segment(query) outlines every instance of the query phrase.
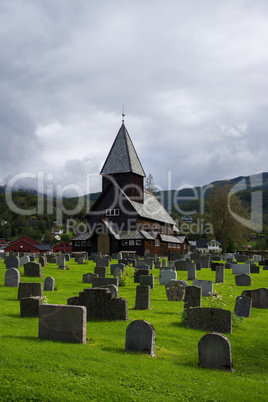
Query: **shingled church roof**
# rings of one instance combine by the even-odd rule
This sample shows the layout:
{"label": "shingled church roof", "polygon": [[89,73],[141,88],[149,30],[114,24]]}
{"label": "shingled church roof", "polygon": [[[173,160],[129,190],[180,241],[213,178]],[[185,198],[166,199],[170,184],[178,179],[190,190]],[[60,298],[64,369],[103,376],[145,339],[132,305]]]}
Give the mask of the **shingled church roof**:
{"label": "shingled church roof", "polygon": [[105,162],[100,173],[100,174],[105,175],[120,173],[133,173],[145,177],[145,173],[142,166],[135,149],[128,132],[123,122]]}

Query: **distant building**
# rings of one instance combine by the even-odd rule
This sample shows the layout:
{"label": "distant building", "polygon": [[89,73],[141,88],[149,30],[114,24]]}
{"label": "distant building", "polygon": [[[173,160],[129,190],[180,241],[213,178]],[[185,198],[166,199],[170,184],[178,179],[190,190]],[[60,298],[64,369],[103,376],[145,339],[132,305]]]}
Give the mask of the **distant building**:
{"label": "distant building", "polygon": [[201,240],[197,240],[194,242],[190,242],[191,244],[190,250],[192,251],[196,251],[202,253],[219,253],[222,251],[222,247],[221,242],[214,239],[213,240],[203,239],[199,239]]}
{"label": "distant building", "polygon": [[71,254],[72,250],[72,244],[71,244],[67,242],[64,241],[52,247],[53,253],[61,252],[62,253],[70,252]]}
{"label": "distant building", "polygon": [[5,252],[11,252],[11,251],[15,252],[36,253],[44,253],[51,250],[49,249],[51,248],[49,244],[42,244],[28,236],[23,236],[19,238],[10,242],[6,248],[5,247]]}
{"label": "distant building", "polygon": [[144,180],[145,174],[124,122],[117,135],[101,171],[102,179],[102,193],[93,205],[87,215],[88,223],[88,232],[75,237],[72,241],[73,252],[84,251],[89,253],[98,252],[104,254],[109,254],[121,252],[132,252],[142,256],[146,250],[161,256],[169,256],[173,253],[187,254],[188,241],[186,236],[179,236],[178,229],[175,222],[163,206],[152,193],[144,191]]}

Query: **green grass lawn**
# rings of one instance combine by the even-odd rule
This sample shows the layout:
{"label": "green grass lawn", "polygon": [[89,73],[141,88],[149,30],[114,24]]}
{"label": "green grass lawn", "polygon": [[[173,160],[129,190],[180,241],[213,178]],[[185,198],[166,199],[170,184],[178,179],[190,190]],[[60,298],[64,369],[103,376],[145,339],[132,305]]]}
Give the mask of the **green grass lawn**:
{"label": "green grass lawn", "polygon": [[[250,319],[233,319],[233,334],[225,334],[231,342],[234,368],[234,373],[198,368],[198,341],[206,332],[189,329],[182,324],[181,315],[184,302],[168,302],[165,292],[165,287],[159,285],[158,278],[159,270],[151,271],[155,277],[155,289],[151,290],[151,310],[138,311],[134,309],[136,288],[132,277],[125,287],[119,287],[119,296],[128,299],[129,321],[87,321],[87,341],[85,345],[42,340],[38,338],[38,318],[20,318],[20,304],[17,298],[18,288],[4,287],[4,277],[6,270],[2,259],[0,266],[0,401],[82,401],[86,400],[113,401],[268,401],[268,365],[267,326],[268,310],[252,308]],[[55,304],[67,304],[67,298],[76,295],[89,285],[82,283],[82,274],[94,271],[95,264],[89,261],[86,265],[79,265],[71,260],[68,271],[59,270],[55,264],[48,264],[43,270],[43,278],[25,278],[21,267],[21,282],[43,282],[45,277],[54,276],[56,288],[54,292],[44,292],[45,302]],[[130,320],[143,319],[149,321],[156,329],[156,357],[135,353],[124,352],[126,329]],[[214,289],[223,296],[223,304],[218,298],[203,298],[202,303],[203,307],[214,305],[234,311],[235,296],[242,294],[243,287],[236,286],[231,270],[225,270],[225,284],[214,284]],[[261,269],[260,274],[252,274],[252,286],[246,289],[254,289],[268,286],[268,272]],[[197,279],[215,280],[215,273],[208,269],[197,271]],[[178,279],[187,280],[187,273],[178,271]]]}

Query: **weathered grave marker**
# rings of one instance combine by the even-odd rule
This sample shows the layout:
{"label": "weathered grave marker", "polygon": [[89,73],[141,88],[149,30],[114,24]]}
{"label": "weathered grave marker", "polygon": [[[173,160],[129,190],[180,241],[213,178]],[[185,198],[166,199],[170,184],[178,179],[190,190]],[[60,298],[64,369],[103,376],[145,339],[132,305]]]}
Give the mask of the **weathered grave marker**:
{"label": "weathered grave marker", "polygon": [[245,317],[249,318],[250,316],[251,309],[252,303],[252,299],[248,297],[244,296],[237,296],[236,299],[234,311],[234,314],[238,316]]}
{"label": "weathered grave marker", "polygon": [[138,285],[136,288],[136,296],[135,309],[140,310],[150,309],[150,293],[151,289],[149,285]]}
{"label": "weathered grave marker", "polygon": [[142,353],[146,353],[155,356],[155,336],[156,334],[153,325],[146,321],[142,320],[136,320],[128,325],[126,332],[125,351],[132,351]]}
{"label": "weathered grave marker", "polygon": [[222,370],[234,371],[233,368],[231,349],[231,344],[227,337],[221,334],[217,333],[210,333],[203,336],[200,340],[198,344],[199,364],[200,367],[207,368]]}
{"label": "weathered grave marker", "polygon": [[39,308],[39,339],[56,340],[73,343],[79,343],[86,344],[86,307],[82,306],[71,306],[47,304],[42,304]]}
{"label": "weathered grave marker", "polygon": [[20,282],[20,273],[18,269],[14,268],[10,268],[6,271],[5,275],[5,279],[4,286],[11,287],[18,287]]}

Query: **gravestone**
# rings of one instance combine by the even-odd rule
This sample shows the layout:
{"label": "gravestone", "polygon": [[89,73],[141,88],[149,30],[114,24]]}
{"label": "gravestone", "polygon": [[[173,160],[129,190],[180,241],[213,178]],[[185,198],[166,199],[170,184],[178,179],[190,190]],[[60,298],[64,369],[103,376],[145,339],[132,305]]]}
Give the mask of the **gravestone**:
{"label": "gravestone", "polygon": [[120,268],[120,269],[122,272],[123,273],[125,268],[125,264],[120,263],[116,264],[111,264],[110,267],[110,272],[112,276],[114,273],[114,269],[116,268]]}
{"label": "gravestone", "polygon": [[39,308],[39,339],[56,340],[65,342],[86,344],[86,307],[82,306],[70,306],[51,304],[42,304]]}
{"label": "gravestone", "polygon": [[39,308],[42,303],[42,297],[32,297],[34,296],[30,297],[22,298],[20,301],[20,316],[23,317],[38,317],[39,315]]}
{"label": "gravestone", "polygon": [[[68,305],[76,305],[85,306],[87,309],[87,320],[93,319],[110,320],[128,320],[128,303],[126,299],[120,298],[115,298],[114,296],[108,288],[88,288],[81,292],[80,292],[78,297],[73,297],[68,299],[67,302]],[[104,277],[99,279],[105,279]]]}
{"label": "gravestone", "polygon": [[41,267],[45,267],[47,262],[47,261],[45,256],[40,256],[39,258],[39,262],[41,266]]}
{"label": "gravestone", "polygon": [[110,258],[108,257],[98,257],[100,256],[96,257],[95,262],[96,260],[96,266],[101,266],[110,267]]}
{"label": "gravestone", "polygon": [[96,277],[92,279],[92,288],[96,288],[105,286],[110,285],[114,285],[118,287],[119,283],[119,279],[117,278],[108,278]]}
{"label": "gravestone", "polygon": [[112,271],[114,272],[113,276],[115,277],[113,278],[120,278],[122,276],[122,272],[120,268],[118,267],[117,267]]}
{"label": "gravestone", "polygon": [[71,261],[71,257],[70,254],[66,253],[68,254],[65,254],[65,260],[66,262],[70,262]]}
{"label": "gravestone", "polygon": [[246,274],[241,274],[243,275],[236,275],[235,278],[235,282],[237,286],[251,286],[252,278],[251,279],[250,275]]}
{"label": "gravestone", "polygon": [[98,277],[98,275],[93,273],[87,273],[83,275],[83,282],[86,283],[92,283],[93,279],[94,278]]}
{"label": "gravestone", "polygon": [[52,277],[46,277],[44,281],[44,291],[54,291],[55,285],[55,279]]}
{"label": "gravestone", "polygon": [[135,320],[128,325],[126,332],[125,351],[130,351],[149,354],[155,357],[155,338],[156,334],[153,325],[146,321],[142,320]]}
{"label": "gravestone", "polygon": [[145,259],[144,261],[144,265],[150,266],[148,267],[151,269],[155,268],[154,267],[154,259]]}
{"label": "gravestone", "polygon": [[185,290],[187,286],[189,286],[188,282],[183,280],[170,280],[165,286],[166,293],[168,301],[183,301],[185,296]]}
{"label": "gravestone", "polygon": [[140,278],[140,285],[149,285],[151,289],[154,289],[154,276],[152,275],[140,275],[139,280]]}
{"label": "gravestone", "polygon": [[20,266],[24,266],[26,263],[30,262],[30,258],[29,257],[24,255],[25,256],[20,257]]}
{"label": "gravestone", "polygon": [[251,264],[250,267],[250,274],[254,273],[259,274],[260,272],[260,267],[255,264]]}
{"label": "gravestone", "polygon": [[232,264],[232,274],[238,275],[241,274],[250,274],[250,264]]}
{"label": "gravestone", "polygon": [[188,280],[192,280],[196,279],[196,264],[188,264],[187,268],[188,274]]}
{"label": "gravestone", "polygon": [[221,334],[217,333],[208,333],[200,339],[198,344],[199,364],[200,367],[213,369],[233,371],[233,367],[231,350],[231,346],[230,342],[227,337]]}
{"label": "gravestone", "polygon": [[160,285],[166,285],[169,281],[173,279],[176,280],[177,278],[177,272],[172,270],[161,270],[159,276],[159,281]]}
{"label": "gravestone", "polygon": [[136,296],[135,309],[140,310],[150,309],[150,291],[151,289],[149,285],[138,285],[136,288]]}
{"label": "gravestone", "polygon": [[13,268],[19,269],[20,263],[20,259],[18,257],[12,256],[5,259],[5,261],[6,269]]}
{"label": "gravestone", "polygon": [[141,270],[150,270],[150,266],[147,264],[140,264],[136,266],[136,269]]}
{"label": "gravestone", "polygon": [[30,262],[34,262],[35,260],[35,255],[30,255],[29,258],[30,258]]}
{"label": "gravestone", "polygon": [[11,287],[18,287],[20,282],[20,273],[18,269],[14,268],[9,268],[7,271],[6,269],[5,278],[4,286]]}
{"label": "gravestone", "polygon": [[62,253],[58,258],[57,260],[58,268],[64,270],[66,269],[65,257]]}
{"label": "gravestone", "polygon": [[19,300],[23,298],[28,297],[34,296],[43,297],[42,286],[42,284],[40,283],[31,283],[21,282],[19,283],[18,292],[18,298]]}
{"label": "gravestone", "polygon": [[94,269],[94,273],[98,275],[98,277],[103,278],[105,278],[107,275],[107,267],[105,266],[96,266]]}
{"label": "gravestone", "polygon": [[148,269],[136,269],[134,273],[134,283],[139,283],[140,280],[139,279],[141,275],[148,275],[150,274],[150,270]]}
{"label": "gravestone", "polygon": [[162,260],[162,266],[164,269],[167,265],[167,260],[168,259],[164,258]]}
{"label": "gravestone", "polygon": [[118,298],[119,297],[118,288],[117,286],[113,285],[106,285],[104,286],[103,287],[103,288],[107,288],[110,291],[114,298]]}
{"label": "gravestone", "polygon": [[178,259],[180,260],[176,260],[174,265],[176,270],[179,271],[186,271],[188,266],[185,259]]}
{"label": "gravestone", "polygon": [[120,260],[122,259],[122,253],[120,252],[117,253],[117,258],[115,259]]}
{"label": "gravestone", "polygon": [[223,265],[219,266],[216,266],[216,277],[215,282],[218,283],[224,283],[224,277],[225,269]]}
{"label": "gravestone", "polygon": [[202,290],[202,295],[205,296],[212,296],[213,294],[213,281],[203,280],[198,280],[196,279],[191,283],[195,286],[197,286],[201,288]]}
{"label": "gravestone", "polygon": [[248,290],[244,290],[241,295],[242,296],[246,296],[251,298],[252,300],[252,307],[255,308],[268,308],[268,288],[258,288],[260,289]]}
{"label": "gravestone", "polygon": [[34,261],[35,262],[30,262],[25,264],[24,267],[24,275],[27,276],[33,277],[37,277],[41,278],[42,276],[42,271],[41,264]]}
{"label": "gravestone", "polygon": [[193,329],[197,329],[207,331],[219,332],[232,333],[232,313],[227,310],[215,308],[205,308],[199,307],[201,308],[196,308],[188,309],[187,314],[187,322],[186,320],[188,326]]}
{"label": "gravestone", "polygon": [[255,255],[257,254],[253,255],[253,261],[256,262],[260,262],[261,260],[261,255]]}
{"label": "gravestone", "polygon": [[200,307],[201,307],[202,297],[202,290],[200,287],[194,286],[189,286],[185,288],[184,305],[184,309],[186,312],[189,308]]}
{"label": "gravestone", "polygon": [[57,259],[55,255],[48,255],[47,258],[48,263],[51,263],[56,264],[57,263]]}
{"label": "gravestone", "polygon": [[236,260],[239,264],[239,262],[242,263],[243,263],[248,259],[247,256],[243,255],[241,255],[237,254],[236,256]]}
{"label": "gravestone", "polygon": [[252,299],[248,297],[244,296],[237,296],[236,299],[234,311],[234,314],[238,316],[245,317],[249,318],[250,316],[252,303]]}
{"label": "gravestone", "polygon": [[84,265],[85,263],[85,258],[84,257],[80,257],[78,260],[78,264],[80,265]]}

